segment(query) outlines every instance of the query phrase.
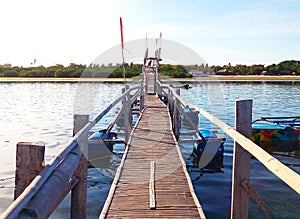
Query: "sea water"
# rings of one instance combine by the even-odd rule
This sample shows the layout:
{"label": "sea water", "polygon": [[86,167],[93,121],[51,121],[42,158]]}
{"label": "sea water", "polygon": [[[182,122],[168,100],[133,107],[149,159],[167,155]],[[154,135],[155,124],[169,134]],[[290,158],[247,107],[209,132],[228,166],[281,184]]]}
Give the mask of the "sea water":
{"label": "sea water", "polygon": [[[43,141],[46,146],[46,161],[50,160],[72,136],[73,114],[86,114],[93,118],[99,111],[105,107],[121,94],[122,84],[112,83],[48,83],[44,82],[20,83],[11,83],[1,82],[0,87],[0,194],[1,199],[0,206],[0,214],[4,211],[13,200],[16,143],[23,141]],[[192,83],[192,89],[187,90],[181,89],[181,94],[187,102],[190,102],[210,112],[231,126],[234,126],[235,101],[239,99],[253,99],[253,120],[265,116],[300,116],[300,82],[227,82],[217,81],[215,82],[198,82]],[[207,128],[218,131],[220,135],[226,138],[224,157],[224,167],[221,172],[200,174],[199,172],[189,172],[198,197],[208,218],[230,218],[231,188],[233,141],[219,129],[207,121],[204,117],[200,116],[199,128]],[[300,213],[300,197],[256,160],[251,159],[251,183],[263,199],[272,212],[279,218],[297,218]],[[102,208],[116,169],[120,161],[120,157],[113,154],[103,161],[101,167],[88,169],[88,218],[96,218]],[[67,197],[50,218],[69,218],[69,197]],[[296,158],[276,156],[289,167],[299,173],[300,160]],[[249,205],[249,218],[264,218],[263,214],[254,202],[250,198]],[[112,110],[97,126],[95,130],[106,127],[116,114],[119,106]]]}

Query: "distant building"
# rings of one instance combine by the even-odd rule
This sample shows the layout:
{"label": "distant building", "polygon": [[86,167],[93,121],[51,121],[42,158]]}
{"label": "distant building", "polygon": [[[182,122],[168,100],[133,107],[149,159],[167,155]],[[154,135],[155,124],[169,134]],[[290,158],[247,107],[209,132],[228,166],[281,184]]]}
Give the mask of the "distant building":
{"label": "distant building", "polygon": [[216,74],[219,75],[235,75],[237,74],[233,71],[226,69],[223,69],[216,71]]}
{"label": "distant building", "polygon": [[202,70],[194,69],[190,70],[188,72],[190,75],[191,73],[193,77],[200,77],[207,76]]}
{"label": "distant building", "polygon": [[265,70],[261,72],[260,75],[268,75],[268,71]]}

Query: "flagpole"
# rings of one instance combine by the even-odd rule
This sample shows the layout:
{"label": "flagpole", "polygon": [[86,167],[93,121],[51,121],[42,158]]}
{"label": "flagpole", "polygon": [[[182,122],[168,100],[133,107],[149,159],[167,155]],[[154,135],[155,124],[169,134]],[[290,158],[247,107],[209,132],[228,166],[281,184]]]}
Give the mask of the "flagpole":
{"label": "flagpole", "polygon": [[123,28],[122,19],[120,16],[120,23],[121,39],[121,43],[122,53],[122,57],[123,65],[122,63],[123,69],[124,80],[125,86],[125,91],[126,89],[126,74],[125,76],[126,72],[125,67],[124,52],[124,47],[123,32]]}

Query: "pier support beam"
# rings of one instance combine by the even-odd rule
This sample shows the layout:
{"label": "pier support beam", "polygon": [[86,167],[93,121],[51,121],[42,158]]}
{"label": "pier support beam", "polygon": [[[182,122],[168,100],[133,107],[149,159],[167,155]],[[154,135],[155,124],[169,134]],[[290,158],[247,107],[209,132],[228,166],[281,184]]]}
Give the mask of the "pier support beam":
{"label": "pier support beam", "polygon": [[[246,180],[249,181],[250,171],[250,164],[251,154],[240,146],[236,141],[234,144],[233,168],[232,179],[232,190],[231,213],[231,219],[239,219],[248,218],[248,203],[249,195],[247,191],[242,187],[242,182]],[[245,136],[245,137],[250,138],[251,136],[252,111],[252,100],[244,100],[236,102],[236,130]]]}
{"label": "pier support beam", "polygon": [[[178,99],[176,98],[175,98],[173,110],[173,128],[174,134],[177,140],[179,139],[180,120],[179,105],[180,103]],[[179,95],[180,95],[180,88],[176,88],[176,94]]]}
{"label": "pier support beam", "polygon": [[39,173],[43,168],[44,166],[44,159],[45,147],[44,143],[40,142],[21,142],[17,144],[16,161],[15,184],[14,196],[14,200],[18,198],[24,190]]}
{"label": "pier support beam", "polygon": [[[74,219],[85,219],[86,217],[86,209],[87,181],[87,164],[88,136],[86,136],[82,142],[78,142],[83,153],[82,154],[80,158],[80,161],[78,166],[74,173],[74,175],[78,177],[79,181],[76,185],[72,190],[71,195],[71,218]],[[87,115],[74,115],[74,126],[73,133],[74,135],[79,131],[87,124],[89,120],[89,116]]]}

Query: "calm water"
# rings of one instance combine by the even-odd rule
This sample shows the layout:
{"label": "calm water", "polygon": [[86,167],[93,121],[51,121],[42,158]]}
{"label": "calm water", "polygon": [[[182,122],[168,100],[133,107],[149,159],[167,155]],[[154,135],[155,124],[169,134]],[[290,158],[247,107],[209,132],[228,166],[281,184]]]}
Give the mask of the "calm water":
{"label": "calm water", "polygon": [[[0,214],[11,203],[13,194],[15,159],[15,145],[21,141],[43,141],[46,145],[46,159],[48,160],[72,137],[73,113],[88,114],[92,118],[98,110],[103,108],[121,93],[122,84],[79,83],[0,83],[0,130],[0,196],[2,200],[0,204]],[[265,116],[291,116],[300,114],[300,83],[291,82],[269,83],[252,83],[222,82],[214,83],[194,83],[191,90],[181,90],[181,94],[186,100],[209,111],[230,125],[234,125],[234,104],[237,99],[253,99],[253,119]],[[215,127],[210,125],[204,118],[200,117],[200,127],[206,127],[216,130],[227,139],[225,146],[224,168],[222,173],[206,174],[202,176],[196,172],[190,173],[197,194],[208,218],[230,218],[231,176],[233,141]],[[253,159],[251,163],[251,182],[273,212],[279,218],[297,218],[300,213],[300,198],[282,182],[266,170],[260,163]],[[115,170],[120,160],[117,156],[112,156],[105,160],[98,169],[89,169],[88,175],[88,218],[95,218],[100,211],[112,181]],[[65,200],[51,218],[67,218],[69,200]],[[300,159],[286,157],[277,157],[299,173]],[[258,208],[250,200],[250,218],[264,218]],[[97,128],[105,127],[115,114],[117,108],[100,123]]]}

